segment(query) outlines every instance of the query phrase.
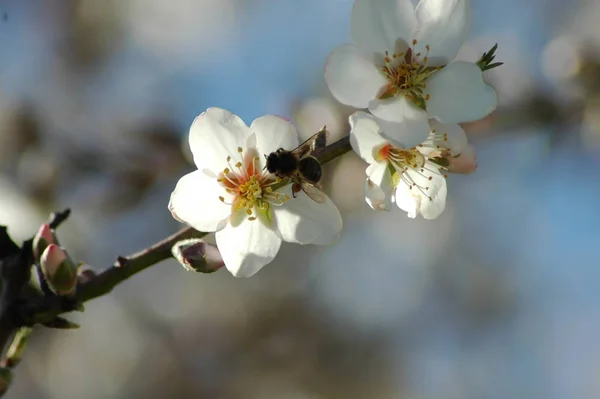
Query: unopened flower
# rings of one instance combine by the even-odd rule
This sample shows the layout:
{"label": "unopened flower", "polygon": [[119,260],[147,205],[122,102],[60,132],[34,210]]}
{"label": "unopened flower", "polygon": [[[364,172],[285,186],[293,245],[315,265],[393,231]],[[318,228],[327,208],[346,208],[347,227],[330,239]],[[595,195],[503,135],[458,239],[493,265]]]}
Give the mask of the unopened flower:
{"label": "unopened flower", "polygon": [[479,120],[495,109],[497,101],[495,90],[484,82],[481,69],[474,63],[460,61],[448,63],[455,57],[467,34],[470,23],[470,0],[421,0],[415,9],[410,0],[355,0],[352,11],[351,32],[354,43],[340,46],[329,55],[324,71],[326,83],[337,100],[344,104],[358,108],[368,108],[377,119],[386,137],[397,144],[407,148],[417,145],[426,139],[429,133],[428,118],[435,118],[444,123],[457,123]]}
{"label": "unopened flower", "polygon": [[44,251],[41,257],[40,263],[43,275],[49,287],[56,295],[63,296],[69,296],[75,293],[77,281],[77,266],[70,258],[64,249],[55,244],[50,244]]}
{"label": "unopened flower", "polygon": [[365,184],[365,198],[370,207],[376,210],[388,210],[392,201],[413,219],[420,214],[426,219],[435,219],[444,211],[447,192],[446,179],[450,161],[460,154],[468,145],[465,133],[460,126],[451,124],[442,124],[434,120],[430,122],[430,132],[426,140],[414,147],[404,148],[391,143],[382,135],[382,131],[373,116],[364,112],[359,111],[350,116],[351,131],[350,140],[354,151],[370,165],[366,170],[367,178]]}
{"label": "unopened flower", "polygon": [[57,244],[54,234],[47,223],[41,225],[39,229],[35,235],[33,241],[33,251],[36,262],[39,262],[41,256],[47,246],[53,243]]}
{"label": "unopened flower", "polygon": [[336,239],[342,228],[342,220],[339,212],[328,196],[323,203],[316,203],[303,192],[292,195],[292,187],[265,170],[265,156],[281,148],[291,150],[299,145],[296,130],[290,122],[278,117],[269,115],[258,118],[249,127],[237,116],[220,108],[210,108],[195,119],[190,130],[189,141],[197,170],[182,177],[171,195],[169,209],[175,218],[200,231],[215,232],[217,244],[226,267],[235,276],[251,276],[274,259],[283,241],[304,244],[328,244]]}
{"label": "unopened flower", "polygon": [[204,273],[211,273],[215,272],[225,265],[218,249],[215,245],[207,243],[201,239],[195,238],[178,241],[171,249],[172,254],[186,270]]}

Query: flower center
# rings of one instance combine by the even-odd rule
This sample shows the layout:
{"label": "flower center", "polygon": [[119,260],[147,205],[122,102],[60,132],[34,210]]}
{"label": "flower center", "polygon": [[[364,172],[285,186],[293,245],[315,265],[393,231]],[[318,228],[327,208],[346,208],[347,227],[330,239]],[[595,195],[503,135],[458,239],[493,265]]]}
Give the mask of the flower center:
{"label": "flower center", "polygon": [[424,94],[426,87],[426,81],[429,76],[440,69],[440,67],[427,67],[430,48],[427,44],[426,48],[426,53],[422,58],[420,52],[415,53],[413,49],[418,42],[414,39],[411,46],[405,52],[395,53],[390,56],[389,51],[385,51],[384,64],[380,69],[388,81],[379,93],[377,98],[382,100],[394,97],[401,94],[410,100],[418,106],[425,109],[425,102],[429,99],[429,95]]}
{"label": "flower center", "polygon": [[408,149],[395,147],[390,144],[386,144],[378,150],[375,158],[380,161],[385,160],[401,171],[403,171],[409,168],[416,169],[422,167],[425,163],[425,156],[419,152],[416,148]]}
{"label": "flower center", "polygon": [[423,195],[431,200],[433,199],[428,193],[429,187],[427,183],[433,179],[433,174],[437,174],[446,177],[442,172],[446,169],[433,163],[432,163],[429,158],[414,147],[409,149],[395,147],[390,144],[386,144],[377,150],[374,157],[377,161],[386,161],[392,178],[393,186],[396,187],[401,183],[406,184],[410,190],[415,189],[420,191]]}
{"label": "flower center", "polygon": [[270,205],[280,205],[289,200],[289,196],[276,191],[273,186],[281,182],[281,179],[267,172],[260,170],[258,166],[259,158],[255,149],[249,149],[245,151],[239,146],[237,150],[240,160],[232,166],[232,158],[228,155],[227,160],[228,167],[221,172],[217,180],[221,186],[225,188],[225,191],[233,196],[233,201],[230,203],[226,202],[224,197],[218,197],[223,202],[232,206],[232,214],[237,214],[243,211],[247,216],[249,220],[254,220],[259,216],[265,216],[265,221],[271,221]]}

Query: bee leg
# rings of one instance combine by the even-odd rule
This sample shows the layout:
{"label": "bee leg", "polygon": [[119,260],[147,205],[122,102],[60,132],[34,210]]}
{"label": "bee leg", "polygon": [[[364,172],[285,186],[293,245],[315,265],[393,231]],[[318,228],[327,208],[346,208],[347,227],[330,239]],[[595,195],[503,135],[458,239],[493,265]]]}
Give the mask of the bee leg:
{"label": "bee leg", "polygon": [[294,183],[292,186],[292,194],[294,198],[296,198],[296,194],[300,191],[301,191],[301,185],[297,183]]}

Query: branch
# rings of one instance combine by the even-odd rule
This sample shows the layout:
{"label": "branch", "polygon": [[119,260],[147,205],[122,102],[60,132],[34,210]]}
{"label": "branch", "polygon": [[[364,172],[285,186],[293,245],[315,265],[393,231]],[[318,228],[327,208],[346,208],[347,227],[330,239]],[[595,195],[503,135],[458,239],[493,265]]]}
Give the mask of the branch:
{"label": "branch", "polygon": [[[2,292],[0,298],[0,351],[3,352],[12,334],[19,326],[19,322],[15,319],[14,314],[18,299],[23,288],[30,279],[30,267],[33,262],[32,239],[25,242],[18,252],[0,259],[0,275],[2,282]],[[4,229],[3,234],[7,233]]]}
{"label": "branch", "polygon": [[[19,327],[41,324],[54,327],[57,320],[62,328],[72,328],[77,326],[57,316],[63,313],[82,308],[82,303],[111,292],[114,287],[147,268],[171,257],[171,248],[179,241],[190,238],[201,238],[209,234],[186,228],[139,252],[126,257],[119,256],[114,264],[105,270],[78,285],[75,296],[71,298],[55,296],[39,296],[17,301],[18,293],[25,283],[23,271],[27,271],[27,281],[29,276],[30,266],[33,262],[30,239],[12,258],[5,257],[2,266],[3,289],[0,299],[0,348],[5,348],[10,338]],[[315,154],[321,163],[327,163],[351,150],[349,137],[347,136]],[[10,371],[16,366],[25,347],[26,340],[31,330],[23,327],[22,333],[15,334],[11,348],[18,348],[18,358],[7,353],[1,364]],[[55,229],[69,217],[70,209],[64,211],[52,213],[48,222],[51,228]],[[19,248],[0,242],[3,252],[15,251]],[[0,397],[5,393],[0,391]]]}
{"label": "branch", "polygon": [[[2,236],[0,268],[2,283],[2,292],[0,298],[0,355],[4,351],[12,334],[20,324],[16,307],[18,298],[23,288],[29,280],[31,271],[30,267],[33,262],[32,242],[33,238],[26,241],[20,249],[12,242],[5,229],[1,232]],[[68,208],[60,212],[54,212],[50,215],[48,223],[51,228],[55,229],[69,217],[71,211]],[[14,339],[19,339],[18,334]]]}
{"label": "branch", "polygon": [[48,323],[60,314],[73,309],[73,303],[81,303],[109,293],[117,285],[153,265],[172,257],[171,248],[175,243],[181,240],[194,237],[201,238],[209,233],[199,232],[191,228],[186,228],[139,252],[126,257],[119,257],[113,265],[77,287],[76,295],[68,301],[59,296],[33,298],[19,306],[15,311],[15,317],[22,325],[31,326],[37,323]]}
{"label": "branch", "polygon": [[322,165],[350,151],[352,148],[350,144],[350,136],[345,136],[337,141],[329,145],[321,151],[315,154],[315,155]]}
{"label": "branch", "polygon": [[[77,287],[77,291],[75,297],[68,301],[60,297],[37,297],[20,304],[14,311],[14,316],[20,325],[31,326],[37,323],[47,323],[52,321],[57,315],[74,309],[73,304],[79,304],[109,293],[115,286],[151,266],[171,257],[171,247],[178,241],[189,238],[202,238],[209,233],[199,232],[191,228],[187,228],[159,242],[146,249],[127,257],[118,257],[115,264]],[[315,154],[322,164],[342,155],[351,150],[349,137],[346,136]],[[61,213],[52,214],[52,221],[58,225],[68,216],[68,210]]]}

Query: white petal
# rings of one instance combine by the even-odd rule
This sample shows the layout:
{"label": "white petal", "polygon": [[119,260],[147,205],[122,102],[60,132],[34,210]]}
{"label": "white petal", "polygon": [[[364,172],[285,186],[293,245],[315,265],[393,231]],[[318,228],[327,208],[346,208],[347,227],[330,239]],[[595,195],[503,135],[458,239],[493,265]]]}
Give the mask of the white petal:
{"label": "white petal", "polygon": [[389,204],[390,196],[386,194],[382,188],[374,183],[368,178],[365,181],[365,200],[370,207],[374,210],[380,211],[383,210],[389,210]]}
{"label": "white petal", "polygon": [[353,113],[349,118],[349,122],[351,127],[350,136],[350,142],[353,149],[365,162],[370,163],[374,162],[374,150],[388,143],[386,139],[382,137],[379,131],[379,127],[374,117],[370,114],[360,111]]}
{"label": "white petal", "polygon": [[273,231],[258,220],[248,220],[247,218],[239,225],[235,228],[229,224],[223,229],[219,231],[215,234],[216,242],[221,254],[226,267],[235,277],[250,277],[275,258],[281,246],[281,240]]}
{"label": "white petal", "polygon": [[333,95],[338,101],[346,105],[358,108],[366,108],[370,100],[374,99],[382,86],[386,83],[386,79],[373,63],[362,56],[357,48],[353,45],[343,45],[333,50],[328,57],[324,69],[324,76],[326,84]]}
{"label": "white petal", "polygon": [[425,53],[425,46],[430,45],[429,60],[428,66],[447,65],[456,55],[467,35],[470,28],[471,15],[470,0],[421,0],[416,9],[416,13],[418,22],[418,32],[416,36],[418,43],[416,50]]}
{"label": "white petal", "polygon": [[381,134],[397,146],[405,148],[411,148],[423,142],[428,136],[430,131],[426,112],[416,106],[410,101],[403,96],[399,96],[392,99],[380,100],[376,99],[369,103],[369,108],[372,114],[376,118],[381,130]]}
{"label": "white petal", "polygon": [[381,186],[383,181],[387,178],[391,178],[388,167],[388,161],[377,161],[370,164],[367,168],[366,173],[370,180],[374,182],[376,185]]}
{"label": "white petal", "polygon": [[393,183],[387,162],[377,162],[370,165],[367,169],[367,173],[368,177],[365,183],[365,200],[370,207],[375,210],[388,210],[391,204],[391,200],[393,196]]}
{"label": "white petal", "polygon": [[[440,173],[430,171],[437,167],[430,163],[426,163],[427,168],[424,172],[418,173],[410,170],[404,174],[403,179],[397,187],[395,195],[395,201],[399,208],[407,212],[409,217],[414,218],[420,214],[426,219],[435,219],[444,211],[447,192],[446,180]],[[411,188],[404,182],[407,180],[411,181],[416,185]]]}
{"label": "white petal", "polygon": [[397,41],[400,40],[404,43],[404,47],[412,41],[412,35],[416,25],[415,10],[410,0],[355,0],[351,17],[351,32],[354,43],[368,58],[374,53],[395,52]]}
{"label": "white petal", "polygon": [[452,155],[456,156],[462,152],[468,145],[468,138],[463,128],[456,124],[444,124],[434,119],[430,120],[430,128],[432,129],[432,133],[438,134],[446,134],[447,141],[433,140],[433,144],[449,149]]}
{"label": "white petal", "polygon": [[226,110],[218,108],[209,108],[195,119],[190,129],[189,138],[190,147],[193,154],[194,161],[199,170],[208,169],[215,173],[219,172],[227,166],[226,161],[227,156],[232,156],[237,154],[236,148],[244,146],[251,131],[239,117]]}
{"label": "white petal", "polygon": [[184,176],[180,179],[171,195],[168,208],[176,219],[189,225],[198,231],[211,232],[219,230],[224,226],[226,220],[230,213],[230,206],[225,204],[219,200],[219,196],[223,197],[228,201],[232,198],[218,183],[216,179],[207,176],[201,171],[197,170]]}
{"label": "white petal", "polygon": [[494,110],[497,104],[497,97],[495,89],[484,82],[482,72],[476,64],[462,61],[452,63],[430,77],[427,82],[427,91],[431,98],[427,102],[427,108],[430,118],[434,117],[445,123],[458,123],[474,121],[483,118]]}
{"label": "white petal", "polygon": [[256,147],[258,151],[265,154],[269,154],[280,148],[291,150],[297,147],[299,143],[296,129],[290,121],[278,116],[270,115],[266,115],[253,121],[250,128],[256,135]]}
{"label": "white petal", "polygon": [[278,234],[284,241],[301,244],[329,245],[337,239],[343,227],[343,222],[338,209],[329,197],[325,196],[325,201],[322,203],[317,203],[310,198],[302,191],[296,194],[296,199],[291,196],[291,186],[287,186],[284,191],[291,198],[280,206],[273,208],[277,226]]}

